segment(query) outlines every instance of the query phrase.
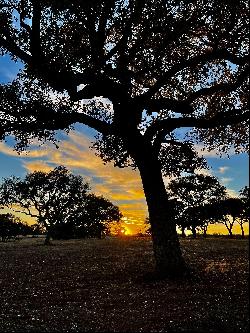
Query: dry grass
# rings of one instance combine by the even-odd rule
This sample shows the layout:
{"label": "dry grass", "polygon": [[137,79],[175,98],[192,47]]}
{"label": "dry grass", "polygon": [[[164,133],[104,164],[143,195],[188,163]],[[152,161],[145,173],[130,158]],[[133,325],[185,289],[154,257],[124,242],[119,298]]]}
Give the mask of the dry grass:
{"label": "dry grass", "polygon": [[106,332],[184,332],[188,331],[203,332],[248,332],[248,299],[247,288],[248,266],[248,244],[247,240],[206,239],[187,239],[181,242],[185,257],[198,273],[193,281],[169,281],[145,282],[142,278],[143,274],[153,270],[152,245],[149,239],[130,238],[124,239],[111,238],[102,240],[90,239],[84,240],[54,241],[52,246],[46,247],[42,245],[43,239],[24,239],[20,242],[0,243],[0,289],[1,293],[0,304],[0,331],[9,332],[75,332],[79,331]]}

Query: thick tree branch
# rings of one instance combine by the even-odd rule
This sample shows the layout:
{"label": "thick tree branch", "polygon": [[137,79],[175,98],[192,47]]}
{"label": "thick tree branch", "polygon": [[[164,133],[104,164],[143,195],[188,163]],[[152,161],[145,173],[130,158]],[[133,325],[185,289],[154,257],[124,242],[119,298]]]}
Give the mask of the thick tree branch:
{"label": "thick tree branch", "polygon": [[191,103],[196,99],[203,96],[208,96],[218,92],[223,92],[228,93],[238,88],[245,80],[248,77],[249,73],[249,67],[247,67],[246,70],[242,71],[238,76],[234,82],[231,82],[216,84],[210,87],[203,88],[190,94],[185,100],[187,104]]}
{"label": "thick tree branch", "polygon": [[189,114],[193,112],[194,110],[190,104],[186,101],[179,101],[174,99],[166,98],[161,98],[157,99],[150,99],[144,106],[145,110],[146,108],[149,114],[153,112],[157,112],[164,109],[168,109],[174,112],[184,114]]}
{"label": "thick tree branch", "polygon": [[73,101],[78,101],[84,99],[89,99],[102,96],[108,98],[113,101],[120,100],[124,97],[124,91],[121,85],[118,84],[109,79],[105,78],[106,77],[100,78],[100,77],[93,82],[89,84],[81,90],[77,92],[73,92],[70,96]]}
{"label": "thick tree branch", "polygon": [[[151,99],[143,106],[147,111],[150,115],[152,112],[158,112],[164,109],[168,109],[176,113],[186,114],[190,114],[194,112],[194,108],[190,104],[199,97],[212,95],[217,92],[223,92],[228,93],[238,88],[245,80],[249,74],[249,66],[245,70],[240,73],[234,82],[229,82],[216,84],[210,87],[203,88],[190,94],[184,101],[180,101],[173,99],[167,98],[163,98]],[[134,99],[140,103],[140,97]]]}
{"label": "thick tree branch", "polygon": [[21,49],[9,38],[0,36],[0,48],[1,46],[4,48],[14,56],[18,57],[19,58],[24,62],[28,64],[31,63],[31,55],[28,54]]}
{"label": "thick tree branch", "polygon": [[[71,116],[72,118],[71,124],[78,122],[82,124],[86,125],[92,128],[105,135],[111,134],[113,133],[113,129],[111,124],[109,124],[104,121],[97,119],[85,114],[76,112]],[[68,114],[66,117],[68,118]]]}
{"label": "thick tree branch", "polygon": [[23,207],[24,209],[27,209],[27,213],[25,210],[20,210],[13,207],[13,205],[9,204],[4,205],[9,209],[13,211],[14,212],[18,213],[22,213],[28,216],[36,218],[39,216],[32,213],[31,212],[29,208],[25,207],[24,207],[20,204],[22,208]]}
{"label": "thick tree branch", "polygon": [[248,56],[239,57],[232,54],[227,50],[223,49],[217,49],[210,52],[205,53],[186,60],[184,60],[176,64],[162,75],[157,81],[152,88],[150,88],[144,95],[140,96],[140,100],[145,103],[156,93],[176,74],[182,70],[186,68],[191,68],[195,67],[200,64],[208,62],[214,60],[227,60],[237,65],[242,65],[248,62]]}
{"label": "thick tree branch", "polygon": [[5,135],[18,131],[22,132],[24,127],[27,128],[26,132],[36,132],[42,129],[45,129],[50,131],[63,130],[76,123],[80,123],[88,126],[105,135],[112,134],[114,130],[113,129],[112,125],[106,122],[92,117],[86,114],[78,112],[71,112],[65,113],[64,111],[60,112],[60,110],[56,112],[50,109],[43,109],[41,114],[37,115],[35,121],[30,121],[29,115],[32,114],[32,110],[30,110],[25,114],[21,115],[17,119],[10,122],[9,121],[5,121],[6,124],[0,123],[0,138],[4,138]]}
{"label": "thick tree branch", "polygon": [[40,32],[41,26],[40,28],[41,14],[41,9],[40,0],[35,0],[37,1],[32,0],[33,8],[32,27],[30,35],[31,42],[30,44],[31,48],[31,52],[33,59],[33,61],[38,62],[41,57],[41,45]]}
{"label": "thick tree branch", "polygon": [[[134,9],[131,2],[129,2],[130,14],[130,18],[127,19],[127,22],[122,32],[122,36],[115,46],[109,51],[105,58],[106,61],[110,59],[117,53],[121,54],[125,52],[125,46],[128,50],[128,40],[131,35],[132,31],[131,30],[132,25],[134,25],[138,24],[139,20],[140,20],[142,11],[145,4],[145,0],[141,0],[139,1],[134,3]],[[140,44],[141,42],[141,38],[139,42]]]}
{"label": "thick tree branch", "polygon": [[206,129],[237,124],[243,121],[247,121],[249,118],[249,112],[247,111],[243,112],[239,109],[235,109],[225,112],[218,113],[218,114],[210,118],[202,118],[188,117],[172,118],[156,121],[145,131],[144,137],[148,140],[152,140],[154,136],[159,132],[162,138],[164,133],[169,133],[178,128],[193,127],[195,128]]}
{"label": "thick tree branch", "polygon": [[25,7],[24,0],[21,0],[20,3],[18,10],[20,15],[20,26],[25,29],[28,33],[31,33],[31,28],[28,24],[24,22],[26,17],[25,14]]}

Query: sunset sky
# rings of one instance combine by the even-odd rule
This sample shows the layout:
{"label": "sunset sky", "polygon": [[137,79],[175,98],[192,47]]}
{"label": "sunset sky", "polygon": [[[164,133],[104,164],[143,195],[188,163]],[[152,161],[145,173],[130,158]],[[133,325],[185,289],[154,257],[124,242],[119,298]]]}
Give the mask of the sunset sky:
{"label": "sunset sky", "polygon": [[[76,174],[82,175],[91,185],[92,191],[109,199],[115,204],[118,205],[124,216],[123,223],[129,234],[132,233],[143,231],[145,226],[144,222],[147,212],[142,186],[138,172],[129,168],[124,169],[114,168],[112,164],[104,165],[101,159],[95,155],[95,152],[89,148],[94,140],[95,131],[87,127],[76,124],[75,129],[67,135],[61,132],[57,134],[60,141],[58,150],[51,144],[47,144],[40,147],[35,143],[30,149],[30,153],[19,155],[13,150],[13,141],[10,137],[6,142],[0,142],[0,178],[13,175],[22,177],[28,172],[39,170],[48,171],[59,165],[63,165]],[[211,169],[204,171],[219,178],[222,184],[226,186],[229,192],[232,196],[236,196],[241,188],[248,184],[248,158],[246,154],[236,155],[232,152],[229,159],[226,155],[222,159],[213,152],[203,152]],[[6,83],[11,81],[15,76],[21,64],[15,64],[6,56],[0,58],[0,83]],[[226,232],[224,225],[216,228],[212,227],[211,232]],[[239,232],[238,228],[234,231]]]}

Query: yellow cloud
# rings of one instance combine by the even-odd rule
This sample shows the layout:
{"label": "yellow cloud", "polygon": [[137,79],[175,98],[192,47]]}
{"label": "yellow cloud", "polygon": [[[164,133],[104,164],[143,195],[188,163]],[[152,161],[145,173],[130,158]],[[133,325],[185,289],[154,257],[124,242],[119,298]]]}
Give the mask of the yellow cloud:
{"label": "yellow cloud", "polygon": [[1,153],[3,153],[7,155],[15,157],[28,158],[34,158],[43,157],[47,156],[47,152],[45,149],[37,150],[32,150],[18,154],[13,148],[7,145],[3,142],[0,142],[0,149]]}
{"label": "yellow cloud", "polygon": [[23,163],[25,167],[28,172],[41,171],[47,172],[53,170],[51,169],[55,169],[51,166],[49,166],[46,162],[40,161],[36,161],[28,162],[24,161]]}

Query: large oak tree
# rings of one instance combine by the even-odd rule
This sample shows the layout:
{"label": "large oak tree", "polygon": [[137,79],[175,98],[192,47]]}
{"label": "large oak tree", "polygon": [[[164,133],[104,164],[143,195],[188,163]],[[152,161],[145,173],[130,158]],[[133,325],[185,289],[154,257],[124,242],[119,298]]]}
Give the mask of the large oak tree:
{"label": "large oak tree", "polygon": [[[185,267],[176,232],[176,228],[162,176],[168,174],[178,162],[181,167],[188,168],[192,140],[202,141],[207,147],[225,151],[233,146],[239,151],[245,147],[247,111],[248,43],[248,2],[244,0],[233,1],[201,0],[182,1],[176,0],[74,0],[0,0],[0,45],[3,55],[7,53],[24,64],[24,70],[17,80],[11,84],[1,87],[1,136],[15,134],[18,148],[23,149],[33,137],[53,140],[54,131],[68,128],[77,122],[92,127],[101,134],[95,145],[104,161],[114,160],[117,166],[136,165],[140,173],[149,212],[157,271],[164,275],[184,274]],[[179,129],[188,129],[190,134],[183,142],[177,135]]]}

